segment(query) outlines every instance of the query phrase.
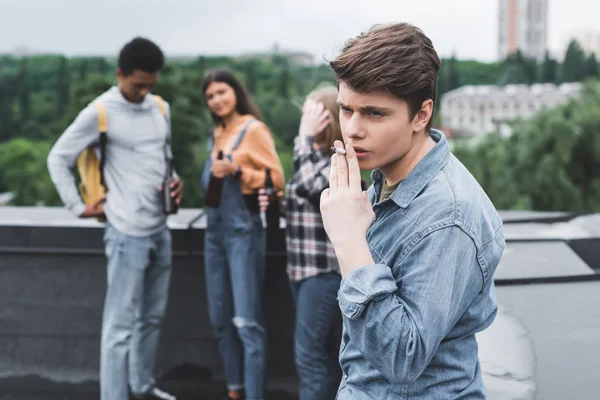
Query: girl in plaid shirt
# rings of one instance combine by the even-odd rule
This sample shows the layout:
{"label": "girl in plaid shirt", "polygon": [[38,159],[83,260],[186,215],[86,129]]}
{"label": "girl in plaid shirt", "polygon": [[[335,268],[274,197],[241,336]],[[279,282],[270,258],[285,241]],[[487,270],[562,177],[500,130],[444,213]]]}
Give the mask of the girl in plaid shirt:
{"label": "girl in plaid shirt", "polygon": [[[286,186],[286,219],[287,271],[296,308],[295,345],[295,362],[300,381],[300,400],[329,400],[334,398],[341,378],[338,356],[341,331],[341,317],[337,301],[337,293],[341,280],[338,263],[332,246],[323,227],[319,205],[321,192],[328,187],[331,156],[330,148],[335,140],[342,140],[337,102],[337,88],[328,86],[317,89],[310,94],[305,102],[298,135],[294,141],[294,174]],[[267,201],[266,196],[261,196],[261,207],[266,209]]]}

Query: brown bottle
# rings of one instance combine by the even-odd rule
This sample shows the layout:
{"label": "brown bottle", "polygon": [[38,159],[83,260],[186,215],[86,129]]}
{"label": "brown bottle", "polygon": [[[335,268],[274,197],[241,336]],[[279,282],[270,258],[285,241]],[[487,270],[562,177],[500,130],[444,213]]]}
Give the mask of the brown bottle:
{"label": "brown bottle", "polygon": [[277,235],[280,227],[280,203],[279,198],[273,184],[270,168],[267,167],[265,177],[265,193],[269,199],[269,204],[262,218],[263,220],[263,225],[267,231],[267,243],[272,242],[269,238]]}
{"label": "brown bottle", "polygon": [[[219,207],[221,198],[223,181],[223,178],[217,178],[211,173],[206,195],[205,200],[205,206],[214,208]],[[218,160],[222,160],[224,156],[223,151],[219,151],[217,157]]]}
{"label": "brown bottle", "polygon": [[173,214],[177,214],[179,206],[176,204],[175,200],[172,196],[172,190],[170,186],[174,180],[173,175],[172,160],[167,160],[167,168],[163,182],[163,189],[162,193],[163,205],[163,211],[165,215]]}

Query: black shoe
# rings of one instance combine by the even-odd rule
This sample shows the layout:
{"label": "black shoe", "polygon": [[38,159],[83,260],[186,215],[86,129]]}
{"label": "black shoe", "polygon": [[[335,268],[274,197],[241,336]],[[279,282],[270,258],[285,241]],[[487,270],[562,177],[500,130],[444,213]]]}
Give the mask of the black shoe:
{"label": "black shoe", "polygon": [[150,391],[150,392],[140,397],[131,395],[129,399],[136,400],[176,400],[176,397],[155,387]]}

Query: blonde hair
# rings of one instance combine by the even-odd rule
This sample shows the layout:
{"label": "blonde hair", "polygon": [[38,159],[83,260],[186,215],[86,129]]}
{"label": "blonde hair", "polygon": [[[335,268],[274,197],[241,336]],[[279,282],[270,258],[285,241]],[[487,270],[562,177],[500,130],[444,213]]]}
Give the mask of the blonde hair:
{"label": "blonde hair", "polygon": [[335,140],[339,140],[343,141],[343,138],[339,121],[339,109],[337,102],[338,91],[336,87],[327,85],[313,90],[306,98],[323,103],[325,109],[329,111],[329,116],[330,122],[328,126],[314,137],[314,142],[318,145],[322,146],[326,149],[332,146]]}

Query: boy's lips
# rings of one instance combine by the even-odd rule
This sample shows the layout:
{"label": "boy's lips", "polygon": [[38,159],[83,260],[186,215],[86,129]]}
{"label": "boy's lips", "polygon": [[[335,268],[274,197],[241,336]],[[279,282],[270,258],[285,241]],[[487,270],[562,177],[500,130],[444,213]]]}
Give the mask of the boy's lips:
{"label": "boy's lips", "polygon": [[353,145],[354,150],[356,154],[357,158],[361,158],[366,156],[370,153],[368,151],[362,148],[357,146],[355,148]]}

